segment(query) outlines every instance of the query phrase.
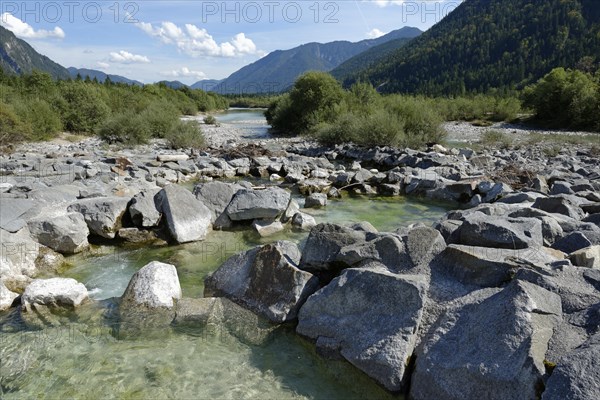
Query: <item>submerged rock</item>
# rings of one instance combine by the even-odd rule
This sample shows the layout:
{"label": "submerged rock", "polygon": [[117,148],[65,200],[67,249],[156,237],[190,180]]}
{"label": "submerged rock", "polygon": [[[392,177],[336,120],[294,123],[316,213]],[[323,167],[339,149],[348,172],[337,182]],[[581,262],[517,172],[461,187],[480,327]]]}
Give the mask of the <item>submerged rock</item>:
{"label": "submerged rock", "polygon": [[257,220],[253,222],[252,226],[257,233],[262,237],[266,237],[274,235],[283,231],[284,227],[282,223],[278,221],[269,221]]}
{"label": "submerged rock", "polygon": [[402,276],[390,273],[382,265],[364,269],[348,269],[328,285],[310,297],[300,311],[297,332],[316,341],[317,348],[320,352],[334,356],[338,354],[373,378],[390,391],[397,392],[405,389],[408,365],[413,352],[420,323],[427,290],[427,284],[422,276]]}
{"label": "submerged rock", "polygon": [[294,320],[300,307],[309,295],[315,292],[318,288],[319,283],[317,278],[308,272],[300,270],[297,266],[300,259],[300,251],[293,242],[280,241],[273,244],[255,248],[243,253],[234,256],[227,260],[221,267],[205,278],[205,297],[225,297],[277,323]]}

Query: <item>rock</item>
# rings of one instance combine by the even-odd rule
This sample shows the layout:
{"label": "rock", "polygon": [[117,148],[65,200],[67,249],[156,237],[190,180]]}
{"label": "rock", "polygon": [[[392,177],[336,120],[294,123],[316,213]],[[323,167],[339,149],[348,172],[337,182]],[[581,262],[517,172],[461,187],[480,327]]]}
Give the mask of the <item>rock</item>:
{"label": "rock", "polygon": [[410,230],[406,236],[405,242],[406,244],[406,250],[414,267],[423,266],[427,265],[446,248],[446,243],[442,235],[435,229],[428,227],[417,227]]}
{"label": "rock", "polygon": [[360,221],[362,222],[357,222],[352,224],[348,227],[352,229],[352,230],[364,232],[374,233],[378,233],[378,231],[370,222],[366,221]]}
{"label": "rock", "polygon": [[149,228],[158,226],[161,218],[161,214],[156,207],[155,197],[158,191],[148,190],[139,193],[134,196],[129,207],[129,213],[133,222],[137,227],[144,228]]}
{"label": "rock", "polygon": [[302,269],[313,272],[327,272],[332,271],[335,273],[339,268],[343,268],[347,265],[340,265],[338,258],[338,254],[343,247],[365,242],[366,232],[356,231],[350,228],[334,224],[319,224],[311,230],[304,248],[300,265]]}
{"label": "rock", "polygon": [[27,312],[32,311],[32,307],[40,305],[44,306],[53,307],[62,306],[75,307],[80,306],[82,302],[88,298],[88,291],[84,285],[71,278],[52,278],[50,279],[35,279],[26,288],[21,298],[21,302]]}
{"label": "rock", "polygon": [[552,186],[550,193],[551,195],[566,194],[572,194],[575,192],[571,189],[571,185],[567,182],[561,181],[555,181]]}
{"label": "rock", "polygon": [[223,213],[237,191],[244,188],[243,186],[236,183],[227,183],[215,181],[213,182],[203,183],[195,186],[193,192],[197,199],[201,201],[212,213],[212,221],[215,222]]}
{"label": "rock", "polygon": [[168,162],[187,161],[189,158],[189,156],[185,154],[161,154],[157,156],[157,160],[164,163]]}
{"label": "rock", "polygon": [[11,291],[7,288],[1,280],[0,281],[0,312],[4,311],[10,308],[15,300],[19,295],[18,294]]}
{"label": "rock", "polygon": [[532,180],[532,187],[533,189],[538,191],[538,192],[546,194],[549,193],[549,188],[546,179],[542,176],[538,176]]}
{"label": "rock", "polygon": [[475,213],[467,217],[459,229],[460,244],[468,245],[495,248],[520,249],[539,246],[543,245],[542,225],[539,220],[532,218],[522,218],[518,219],[504,218],[491,218],[479,213]]}
{"label": "rock", "polygon": [[175,305],[175,301],[182,297],[181,289],[176,268],[176,266],[155,261],[146,265],[134,274],[129,283],[121,299],[121,308],[129,308],[142,307],[152,309],[162,308],[165,309],[171,309]]}
{"label": "rock", "polygon": [[256,248],[243,253],[233,256],[214,272],[205,278],[204,297],[225,297],[243,306],[276,323],[280,323],[296,319],[298,310],[307,298],[318,289],[319,283],[317,278],[308,272],[300,270],[297,266],[300,259],[300,252],[297,246],[291,242],[282,241]]}
{"label": "rock", "polygon": [[298,189],[300,193],[306,196],[315,193],[326,193],[331,189],[332,183],[325,179],[307,179],[298,183]]}
{"label": "rock", "polygon": [[4,283],[11,291],[22,292],[31,278],[39,274],[38,259],[42,253],[43,246],[33,240],[26,229],[22,229],[18,233],[14,234],[0,230],[1,239],[0,250],[0,277]]}
{"label": "rock", "polygon": [[159,208],[166,220],[168,229],[173,239],[178,243],[183,243],[204,240],[211,228],[212,212],[189,191],[180,186],[174,185],[169,185],[162,189],[157,196]]}
{"label": "rock", "polygon": [[521,250],[499,249],[494,249],[482,247],[467,246],[450,244],[441,254],[436,262],[441,266],[441,270],[449,272],[456,279],[462,283],[484,287],[498,287],[510,281],[518,269],[530,266],[542,267],[546,264],[558,260],[549,255],[540,248],[530,248]]}
{"label": "rock", "polygon": [[135,228],[121,228],[118,232],[117,237],[127,242],[132,243],[148,243],[157,241],[159,239],[154,231],[144,230],[139,229],[134,227]]}
{"label": "rock", "polygon": [[255,220],[252,225],[255,231],[262,237],[268,237],[283,231],[284,227],[280,221],[275,221]]}
{"label": "rock", "polygon": [[390,273],[381,266],[380,268],[361,269],[348,269],[339,277],[310,297],[300,311],[297,332],[316,341],[319,351],[337,353],[392,392],[400,392],[406,388],[407,369],[416,343],[416,333],[419,329],[428,286],[422,276],[401,276]]}
{"label": "rock", "polygon": [[588,400],[600,398],[600,369],[598,364],[600,359],[600,334],[597,334],[588,341],[568,355],[562,358],[552,373],[546,384],[546,388],[542,396],[542,400],[562,400],[566,399],[575,400]]}
{"label": "rock", "polygon": [[292,219],[292,226],[299,229],[304,230],[309,230],[313,228],[313,227],[317,225],[316,220],[311,215],[301,212],[297,212]]}
{"label": "rock", "polygon": [[562,214],[575,219],[579,220],[584,217],[584,213],[582,209],[576,204],[567,197],[559,196],[552,196],[554,197],[540,198],[536,199],[532,207],[535,208],[552,213]]}
{"label": "rock", "polygon": [[374,175],[368,170],[364,169],[359,169],[354,176],[352,181],[355,183],[361,183],[366,182],[373,178]]}
{"label": "rock", "polygon": [[106,197],[104,198],[95,198],[80,200],[72,204],[68,208],[68,212],[78,212],[82,214],[88,226],[90,233],[106,238],[111,239],[115,237],[116,233],[122,226],[122,219],[126,211],[130,199],[118,197]]}
{"label": "rock", "polygon": [[327,196],[326,194],[322,193],[313,193],[306,198],[304,207],[307,208],[319,208],[327,206],[328,201]]}
{"label": "rock", "polygon": [[73,254],[81,252],[89,247],[88,238],[89,230],[84,217],[79,213],[72,212],[70,213],[38,217],[29,221],[28,226],[31,235],[41,244],[63,254]]}
{"label": "rock", "polygon": [[574,265],[587,268],[591,268],[600,269],[600,245],[596,245],[590,247],[584,248],[570,254],[569,258]]}
{"label": "rock", "polygon": [[31,200],[23,199],[15,199],[3,197],[1,201],[2,205],[0,208],[0,229],[13,233],[17,232],[27,224],[22,217],[25,213],[32,209],[35,203]]}
{"label": "rock", "polygon": [[359,266],[366,262],[376,261],[382,264],[392,272],[407,271],[412,268],[411,262],[406,252],[405,246],[400,237],[394,234],[382,233],[383,234],[368,235],[368,241],[360,242],[346,246],[341,248],[338,255],[335,260],[338,265],[345,267]]}
{"label": "rock", "polygon": [[234,196],[225,211],[232,221],[239,221],[261,219],[267,219],[274,220],[284,213],[288,207],[291,199],[290,193],[282,189],[273,187],[263,190],[240,189]]}
{"label": "rock", "polygon": [[459,242],[460,238],[458,234],[460,226],[462,225],[462,221],[450,220],[441,220],[433,227],[440,232],[446,243],[455,243]]}
{"label": "rock", "polygon": [[568,254],[573,253],[579,250],[592,246],[593,244],[586,236],[584,233],[576,231],[578,232],[573,232],[556,241],[552,246],[553,249],[556,249]]}
{"label": "rock", "polygon": [[538,385],[545,373],[544,359],[553,330],[561,318],[561,302],[557,295],[529,283],[515,281],[499,293],[479,303],[463,307],[458,312],[444,315],[422,350],[417,356],[415,371],[412,378],[410,397],[415,400],[428,399],[533,399],[537,397]]}
{"label": "rock", "polygon": [[508,185],[504,183],[495,183],[489,191],[486,192],[481,201],[485,203],[491,202],[495,202],[494,201],[507,195],[508,194],[513,192],[513,189]]}
{"label": "rock", "polygon": [[281,220],[283,223],[287,223],[289,221],[299,212],[300,208],[297,202],[293,199],[292,199],[283,215],[282,214]]}

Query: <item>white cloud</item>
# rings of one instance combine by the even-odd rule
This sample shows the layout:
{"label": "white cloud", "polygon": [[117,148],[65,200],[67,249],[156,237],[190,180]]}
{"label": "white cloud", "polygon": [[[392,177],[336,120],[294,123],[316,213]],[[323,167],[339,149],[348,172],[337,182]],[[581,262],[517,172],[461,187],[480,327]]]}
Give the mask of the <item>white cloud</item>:
{"label": "white cloud", "polygon": [[65,33],[61,28],[57,26],[51,31],[40,29],[36,30],[30,25],[9,13],[6,12],[0,15],[0,25],[14,33],[17,37],[31,39],[57,38],[62,39],[66,37]]}
{"label": "white cloud", "polygon": [[191,56],[233,57],[245,55],[260,55],[264,53],[258,50],[254,42],[243,33],[238,33],[229,41],[218,44],[206,29],[198,27],[192,24],[187,24],[182,28],[171,22],[167,21],[157,26],[143,22],[137,23],[136,26],[148,35],[157,38],[163,43],[176,46],[180,51]]}
{"label": "white cloud", "polygon": [[127,64],[140,63],[150,63],[148,57],[140,55],[135,55],[126,51],[122,50],[118,52],[111,52],[109,60],[115,63]]}
{"label": "white cloud", "polygon": [[375,28],[368,32],[367,33],[367,38],[372,39],[378,38],[386,34],[380,30],[376,28]]}
{"label": "white cloud", "polygon": [[170,77],[177,78],[191,77],[197,79],[205,79],[206,75],[204,72],[191,70],[186,67],[182,67],[181,69],[162,72],[161,71],[161,75]]}
{"label": "white cloud", "polygon": [[110,67],[110,64],[102,61],[98,61],[97,64],[98,67],[103,68],[105,69]]}

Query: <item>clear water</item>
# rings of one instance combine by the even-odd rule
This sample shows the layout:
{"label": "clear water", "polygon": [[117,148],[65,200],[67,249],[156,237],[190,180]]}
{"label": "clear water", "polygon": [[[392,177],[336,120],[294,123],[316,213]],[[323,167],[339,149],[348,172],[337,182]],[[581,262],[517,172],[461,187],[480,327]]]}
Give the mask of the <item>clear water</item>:
{"label": "clear water", "polygon": [[231,109],[215,114],[215,118],[221,123],[230,124],[244,125],[246,128],[248,124],[253,125],[260,125],[267,126],[266,120],[264,114],[265,109],[257,109],[235,108],[231,108]]}
{"label": "clear water", "polygon": [[[294,334],[293,327],[280,328],[265,342],[251,344],[223,330],[207,331],[169,327],[162,328],[158,336],[155,331],[145,331],[135,337],[119,337],[113,329],[118,321],[114,316],[115,300],[110,298],[121,296],[134,272],[150,261],[156,260],[176,264],[185,297],[202,297],[204,277],[230,256],[253,246],[283,239],[301,242],[308,234],[288,230],[275,237],[261,239],[251,231],[229,232],[212,232],[207,241],[172,247],[128,248],[97,247],[89,254],[68,258],[71,267],[62,273],[83,282],[100,305],[86,305],[76,314],[51,327],[36,331],[26,327],[16,311],[0,314],[0,399],[40,398],[199,399],[326,399],[393,398],[364,374],[345,362],[325,360],[316,354],[313,345]],[[390,231],[415,222],[431,223],[448,210],[443,205],[419,202],[415,200],[371,197],[349,197],[331,202],[326,209],[308,211],[320,222],[350,223],[366,220],[382,231]],[[246,322],[242,322],[241,329],[256,329]]]}

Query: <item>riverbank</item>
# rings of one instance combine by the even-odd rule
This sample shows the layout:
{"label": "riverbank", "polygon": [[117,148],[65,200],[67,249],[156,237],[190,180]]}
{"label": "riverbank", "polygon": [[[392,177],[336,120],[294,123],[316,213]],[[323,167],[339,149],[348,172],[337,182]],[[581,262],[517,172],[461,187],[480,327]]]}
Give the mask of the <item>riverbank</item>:
{"label": "riverbank", "polygon": [[[127,365],[138,355],[142,358],[121,375],[131,386],[113,389],[123,395],[153,383],[163,395],[191,394],[199,381],[183,364],[202,370],[205,379],[224,383],[201,392],[212,398],[244,392],[250,397],[297,395],[301,397],[388,396],[374,382],[391,393],[409,393],[414,398],[477,398],[537,397],[560,398],[573,394],[565,379],[577,380],[577,389],[595,391],[592,363],[597,350],[599,289],[600,201],[600,167],[590,144],[569,144],[550,155],[545,144],[507,148],[444,148],[438,145],[426,150],[382,148],[366,149],[351,145],[325,147],[298,139],[271,139],[264,123],[254,119],[264,134],[257,136],[232,123],[206,129],[211,148],[203,152],[169,150],[160,139],[134,149],[109,146],[94,138],[23,144],[1,159],[1,306],[7,310],[0,316],[3,338],[0,386],[4,394],[19,396],[19,388],[30,388],[33,377],[63,359],[48,347],[43,369],[34,366],[43,356],[25,338],[40,330],[54,334],[65,326],[82,333],[91,326],[102,334],[101,344]],[[381,230],[341,214],[337,222],[320,216],[353,194],[441,201],[453,210],[431,221],[426,208],[411,211],[417,216]],[[113,298],[102,301],[76,280],[47,282],[49,277],[84,277],[80,272],[65,273],[65,261],[84,258],[99,245],[115,252],[95,265],[112,272],[127,265],[122,246],[143,246],[134,268],[141,271],[130,281],[114,282]],[[60,339],[60,351],[92,354],[100,366],[86,366],[91,375],[103,374],[112,389],[119,362],[108,362],[90,341],[95,335],[75,334],[75,347]],[[206,261],[194,247],[229,241],[229,235],[252,235],[256,240],[217,254],[227,262]],[[208,353],[193,337],[199,334],[210,343],[216,329],[234,345],[217,345],[218,353],[209,353],[210,369],[188,353],[188,347]],[[163,341],[181,360],[153,361],[125,345],[136,338],[153,350]],[[64,381],[55,392],[71,396],[83,384],[72,368],[65,368]],[[244,366],[231,371],[215,367],[227,361]],[[182,392],[167,382],[184,375]],[[285,348],[293,348],[294,359],[275,355]],[[316,373],[297,378],[291,371],[315,369]],[[10,349],[22,349],[30,355],[24,366],[19,363],[21,353]],[[52,389],[52,380],[41,379],[42,392]],[[400,209],[382,209],[392,220]],[[251,374],[254,378],[239,386],[243,374]],[[292,392],[280,391],[278,385],[291,385]],[[376,203],[366,206],[377,214]],[[359,391],[356,382],[369,390]],[[173,264],[172,268],[151,261]]]}

